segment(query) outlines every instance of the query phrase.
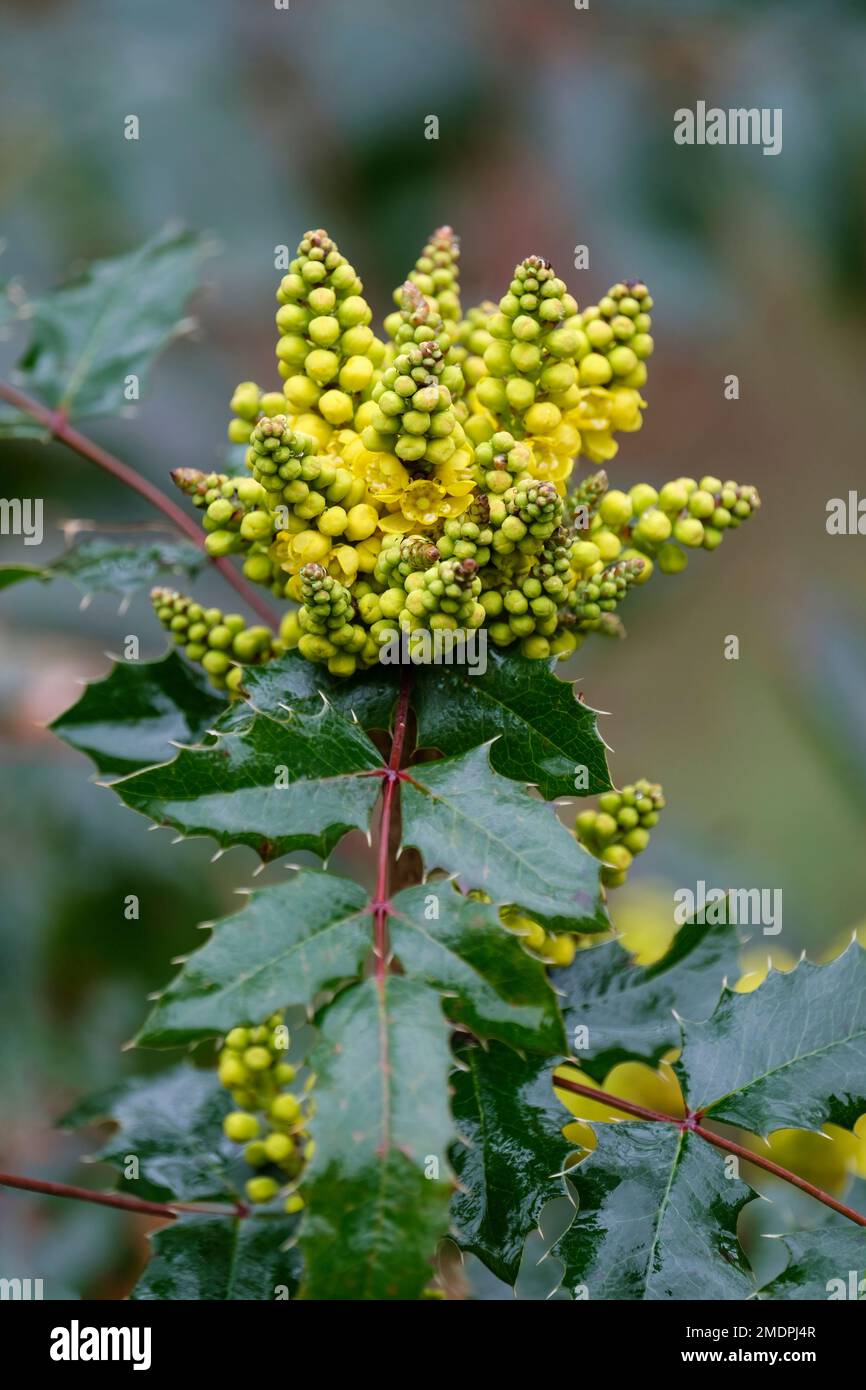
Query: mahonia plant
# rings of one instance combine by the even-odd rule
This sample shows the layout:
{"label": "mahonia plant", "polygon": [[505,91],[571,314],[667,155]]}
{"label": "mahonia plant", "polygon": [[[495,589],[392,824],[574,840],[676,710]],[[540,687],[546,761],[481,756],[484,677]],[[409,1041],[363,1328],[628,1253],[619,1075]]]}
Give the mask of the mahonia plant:
{"label": "mahonia plant", "polygon": [[[724,1169],[731,1153],[760,1171],[766,1135],[790,1126],[847,1132],[866,1108],[866,957],[856,944],[831,964],[773,973],[754,995],[732,991],[739,940],[722,919],[684,925],[664,958],[648,967],[632,964],[609,917],[609,896],[647,846],[666,799],[647,777],[613,789],[595,712],[555,670],[591,637],[623,636],[621,608],[652,576],[681,573],[692,550],[713,550],[760,507],[754,486],[707,475],[614,489],[606,470],[643,419],[654,302],[642,280],[624,280],[583,310],[545,258],[523,259],[498,302],[461,307],[458,239],[448,226],[431,234],[377,335],[359,275],[324,230],[307,232],[277,290],[276,383],[242,382],[233,393],[228,436],[246,471],[206,472],[190,460],[170,475],[202,524],[156,493],[157,503],[257,610],[258,624],[159,583],[151,590],[155,614],[175,645],[155,662],[120,662],[53,725],[60,737],[89,754],[117,797],[160,827],[254,849],[263,863],[303,853],[288,875],[252,889],[157,997],[136,1041],[142,1047],[198,1049],[195,1058],[82,1103],[69,1123],[115,1122],[101,1155],[125,1173],[114,1202],[165,1217],[134,1298],[385,1299],[526,1294],[528,1271],[544,1265],[547,1297],[676,1298],[723,1298],[822,1297],[827,1261],[862,1270],[865,1216],[776,1163],[768,1166],[831,1213],[818,1241],[790,1232],[783,1208],[775,1219],[786,1258],[770,1279],[758,1278],[737,1238],[753,1189]],[[182,309],[189,245],[166,238],[137,252],[144,305],[163,333],[111,342],[112,316],[96,312],[130,271],[123,257],[77,288],[94,312],[80,330],[61,293],[43,303],[21,371],[34,396],[0,383],[5,433],[45,432],[89,453],[68,422],[119,406],[111,372],[144,369]],[[621,1096],[612,1071],[623,1061],[666,1070],[671,1103],[655,1111]],[[115,547],[68,556],[65,572],[122,588],[143,570]],[[376,836],[372,890],[325,866],[351,830]],[[276,622],[249,585],[286,604]],[[61,572],[57,567],[5,575],[5,584]]]}

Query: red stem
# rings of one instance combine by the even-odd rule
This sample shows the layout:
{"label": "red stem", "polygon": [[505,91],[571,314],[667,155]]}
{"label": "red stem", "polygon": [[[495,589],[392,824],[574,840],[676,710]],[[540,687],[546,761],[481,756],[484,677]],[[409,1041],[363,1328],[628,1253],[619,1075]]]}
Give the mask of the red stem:
{"label": "red stem", "polygon": [[600,1090],[554,1075],[554,1087],[578,1094],[640,1119],[676,1125],[680,1130],[693,1132],[703,1140],[722,1150],[733,1154],[791,1184],[860,1226],[866,1227],[866,1216],[840,1202],[830,1194],[768,1158],[756,1153],[728,1138],[702,1127],[695,1112],[683,1118],[650,1109]]}
{"label": "red stem", "polygon": [[387,971],[387,921],[389,913],[390,865],[389,847],[392,814],[399,794],[399,774],[405,743],[408,721],[411,674],[408,670],[404,675],[397,705],[389,761],[385,776],[379,838],[377,878],[373,905],[375,970],[377,982],[383,984]]}
{"label": "red stem", "polygon": [[247,1215],[247,1209],[239,1202],[234,1208],[215,1204],[176,1203],[166,1204],[114,1193],[102,1193],[76,1186],[4,1173],[0,1173],[0,1186],[42,1193],[53,1196],[66,1197],[174,1220],[180,1211],[195,1212],[203,1214],[241,1216]]}
{"label": "red stem", "polygon": [[[119,459],[85,436],[68,423],[62,411],[52,411],[5,382],[0,381],[0,397],[30,416],[47,429],[53,438],[100,467],[150,502],[201,549],[205,549],[203,534],[194,521],[166,494]],[[271,628],[275,628],[275,618],[269,607],[234,568],[226,557],[208,557],[256,614]]]}

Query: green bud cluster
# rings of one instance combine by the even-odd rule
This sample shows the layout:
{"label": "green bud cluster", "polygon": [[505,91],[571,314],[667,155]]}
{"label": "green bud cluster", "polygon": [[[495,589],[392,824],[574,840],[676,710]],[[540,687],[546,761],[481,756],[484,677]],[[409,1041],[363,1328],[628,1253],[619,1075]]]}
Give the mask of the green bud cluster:
{"label": "green bud cluster", "polygon": [[313,662],[326,662],[333,675],[350,675],[356,668],[356,655],[363,650],[368,640],[366,629],[355,620],[356,614],[355,600],[349,590],[317,563],[307,563],[300,571],[302,603],[298,616],[302,634],[297,646],[302,655]]}
{"label": "green bud cluster", "polygon": [[281,392],[271,392],[263,393],[257,384],[248,380],[237,385],[229,406],[234,416],[228,425],[228,437],[230,442],[236,444],[248,444],[254,424],[261,416],[271,416],[285,412],[286,404],[285,395]]}
{"label": "green bud cluster", "polygon": [[417,260],[409,278],[438,311],[444,321],[456,325],[462,316],[459,289],[459,272],[460,244],[459,239],[452,228],[446,225],[435,230]]}
{"label": "green bud cluster", "polygon": [[441,559],[473,559],[480,567],[489,564],[494,531],[491,522],[491,511],[489,499],[482,494],[462,517],[444,522],[442,535],[437,539],[437,546]]}
{"label": "green bud cluster", "polygon": [[[500,301],[497,312],[489,317],[486,327],[492,339],[482,355],[488,375],[480,379],[476,388],[479,402],[490,411],[505,418],[510,414],[520,421],[528,434],[555,427],[559,420],[558,402],[576,385],[574,358],[579,342],[578,333],[564,322],[577,314],[577,304],[548,262],[535,255],[518,264],[507,293]],[[553,411],[529,413],[533,407],[551,402]]]}
{"label": "green bud cluster", "polygon": [[[314,455],[314,443],[311,438],[292,429],[287,417],[283,415],[260,420],[251,433],[247,463],[256,481],[262,485],[270,508],[285,505],[300,521],[315,522],[323,535],[342,535],[348,523],[348,509],[361,502],[365,492],[364,481],[339,463],[338,458],[327,455]],[[324,517],[330,505],[335,511],[331,518]]]}
{"label": "green bud cluster", "polygon": [[244,1145],[244,1157],[249,1165],[263,1171],[246,1181],[246,1195],[254,1203],[269,1202],[282,1192],[285,1212],[299,1212],[305,1204],[296,1189],[306,1162],[312,1157],[313,1145],[307,1130],[312,1105],[308,1097],[313,1078],[309,1076],[300,1095],[298,1068],[283,1060],[290,1041],[283,1014],[277,1011],[258,1027],[234,1027],[226,1036],[218,1056],[218,1078],[231,1093],[236,1109],[227,1114],[222,1125],[228,1140]]}
{"label": "green bud cluster", "polygon": [[[608,474],[602,469],[589,475],[578,483],[575,489],[569,495],[564,506],[564,519],[568,525],[573,526],[579,531],[588,530],[590,524],[597,513],[602,499],[608,491]],[[587,524],[583,525],[584,519]]]}
{"label": "green bud cluster", "polygon": [[645,850],[649,842],[651,829],[658,823],[659,814],[666,804],[661,785],[643,779],[618,791],[609,791],[598,798],[598,811],[589,809],[579,812],[575,824],[575,833],[582,845],[603,862],[602,881],[609,887],[621,886],[634,857]]}
{"label": "green bud cluster", "polygon": [[497,311],[497,306],[491,301],[485,301],[471,309],[457,327],[457,340],[452,352],[453,358],[461,364],[467,384],[473,386],[488,372],[484,362],[484,353],[494,340],[487,326],[489,318]]}
{"label": "green bud cluster", "polygon": [[422,472],[447,462],[465,435],[454,410],[452,393],[446,381],[462,377],[458,367],[446,367],[443,349],[434,338],[412,344],[399,354],[373,389],[372,398],[378,408],[360,435],[365,448],[372,452],[388,452]]}
{"label": "green bud cluster", "polygon": [[568,614],[572,615],[580,629],[586,631],[591,630],[604,613],[612,613],[622,601],[631,586],[638,581],[646,562],[640,558],[619,560],[603,568],[596,574],[586,579],[580,580],[568,595],[566,607]]}
{"label": "green bud cluster", "polygon": [[638,484],[627,492],[609,491],[599,506],[600,521],[649,557],[657,559],[663,573],[678,573],[686,566],[688,550],[700,548],[715,550],[723,539],[725,531],[738,527],[760,507],[760,497],[754,487],[705,475],[700,481],[685,476],[666,483],[659,491],[646,484]]}
{"label": "green bud cluster", "polygon": [[206,534],[205,547],[209,555],[216,557],[240,552],[245,555],[244,574],[255,582],[269,586],[282,594],[284,583],[274,583],[277,572],[268,552],[274,536],[274,519],[267,507],[268,492],[252,477],[232,477],[219,473],[206,474],[194,468],[177,468],[170,474],[176,485],[196,506],[204,511],[202,522]]}
{"label": "green bud cluster", "polygon": [[635,279],[615,284],[597,305],[588,306],[579,317],[587,351],[582,341],[578,371],[580,387],[624,386],[638,389],[645,384],[647,373],[645,361],[653,352],[653,341],[650,335],[652,299],[645,285]]}
{"label": "green bud cluster", "polygon": [[391,538],[382,548],[377,559],[374,575],[377,582],[387,589],[395,585],[402,586],[410,574],[420,571],[425,571],[440,558],[440,549],[424,536],[409,534]]}
{"label": "green bud cluster", "polygon": [[[530,470],[532,458],[527,445],[515,439],[514,435],[507,431],[497,431],[489,437],[477,442],[475,446],[475,474],[478,485],[490,494],[502,495],[518,481],[533,479]],[[472,421],[467,424],[467,433],[471,432]]]}
{"label": "green bud cluster", "polygon": [[163,587],[155,587],[151,592],[151,599],[158,619],[182,648],[188,659],[201,665],[216,688],[237,692],[242,689],[243,666],[266,662],[282,647],[268,627],[248,626],[240,614],[223,614],[219,608],[205,608],[188,597]]}
{"label": "green bud cluster", "polygon": [[280,307],[275,318],[280,335],[276,350],[279,371],[284,380],[284,393],[294,411],[316,410],[329,424],[340,426],[351,423],[358,400],[371,385],[385,349],[369,326],[373,315],[362,294],[363,286],[358,275],[323,229],[306,233],[276,295]]}
{"label": "green bud cluster", "polygon": [[406,600],[398,618],[399,625],[406,628],[425,627],[433,629],[477,628],[483,623],[485,612],[478,600],[481,593],[481,581],[476,560],[468,559],[440,559],[428,569],[410,574],[405,581]]}

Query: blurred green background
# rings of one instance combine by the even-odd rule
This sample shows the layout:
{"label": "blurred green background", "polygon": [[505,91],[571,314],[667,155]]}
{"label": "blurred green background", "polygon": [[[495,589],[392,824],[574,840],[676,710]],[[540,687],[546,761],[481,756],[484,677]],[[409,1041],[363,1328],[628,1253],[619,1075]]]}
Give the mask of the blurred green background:
{"label": "blurred green background", "polygon": [[[63,280],[91,258],[130,249],[172,219],[212,233],[219,246],[196,310],[199,331],[176,344],[158,366],[138,412],[92,430],[112,450],[163,486],[170,466],[216,467],[223,455],[228,396],[239,379],[273,386],[274,249],[323,224],[358,268],[381,316],[431,228],[447,220],[463,235],[464,303],[501,294],[515,261],[532,252],[550,257],[582,305],[626,275],[646,279],[656,301],[646,423],[608,468],[616,487],[708,472],[756,484],[765,502],[760,517],[675,579],[660,576],[628,602],[628,643],[589,642],[572,669],[588,701],[603,710],[615,782],[643,775],[664,782],[670,805],[650,850],[612,906],[628,916],[656,910],[652,886],[762,886],[784,890],[784,948],[820,953],[862,920],[864,899],[866,615],[862,538],[826,535],[825,503],[860,486],[866,402],[861,386],[866,300],[866,6],[846,0],[592,0],[586,12],[567,0],[292,0],[288,11],[231,0],[40,0],[40,4],[1,3],[0,277],[26,296]],[[144,596],[123,616],[106,596],[82,612],[72,585],[18,586],[0,601],[0,751],[2,755],[1,1168],[80,1181],[81,1140],[55,1133],[52,1122],[79,1093],[166,1059],[120,1051],[176,956],[194,945],[196,924],[229,909],[255,862],[238,849],[213,866],[205,842],[175,846],[89,781],[89,766],[43,729],[134,631],[148,657],[164,647]],[[143,1257],[143,1220],[10,1192],[0,1195],[0,1267],[46,1280],[46,1296],[122,1297]],[[48,525],[41,550],[0,538],[1,560],[46,561],[62,549],[61,523],[69,519],[150,520],[144,504],[62,448],[19,443],[3,448],[3,495],[44,497]],[[771,159],[756,148],[675,146],[672,113],[701,99],[710,105],[783,107],[783,153]],[[7,322],[0,371],[7,376],[20,348],[20,329]],[[217,575],[209,575],[196,591],[233,608]],[[141,921],[123,919],[125,894],[140,895]],[[740,661],[723,659],[725,635],[740,636]],[[126,115],[140,117],[139,142],[122,138]],[[724,376],[739,376],[740,400],[724,399]],[[589,269],[574,271],[574,247],[589,246]],[[426,116],[439,117],[440,139],[424,139]]]}

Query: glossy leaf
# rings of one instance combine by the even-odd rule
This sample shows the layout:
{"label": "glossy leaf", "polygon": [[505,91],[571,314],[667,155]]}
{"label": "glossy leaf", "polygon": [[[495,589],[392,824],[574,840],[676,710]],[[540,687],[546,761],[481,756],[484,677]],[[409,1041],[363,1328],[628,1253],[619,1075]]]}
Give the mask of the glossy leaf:
{"label": "glossy leaf", "polygon": [[201,570],[206,560],[205,553],[189,541],[170,538],[153,539],[149,531],[148,539],[137,542],[90,535],[77,537],[63,555],[41,569],[16,565],[0,568],[0,589],[32,578],[43,582],[58,579],[70,580],[86,593],[105,592],[125,597],[150,586],[163,575],[192,577]]}
{"label": "glossy leaf", "polygon": [[129,1297],[136,1301],[262,1301],[295,1297],[300,1275],[300,1258],[296,1247],[282,1248],[294,1237],[298,1219],[255,1213],[239,1219],[186,1214],[152,1236],[153,1257]]}
{"label": "glossy leaf", "polygon": [[[69,1129],[111,1120],[117,1125],[95,1157],[115,1167],[120,1175],[119,1187],[125,1193],[159,1201],[233,1201],[239,1193],[230,1171],[237,1158],[237,1147],[223,1137],[221,1122],[233,1105],[227,1091],[221,1086],[214,1070],[200,1070],[186,1064],[152,1077],[136,1078],[82,1102],[63,1118],[62,1124]],[[138,1160],[139,1176],[127,1178],[125,1172],[130,1154]]]}
{"label": "glossy leaf", "polygon": [[[656,1063],[665,1052],[681,1045],[680,1019],[703,1020],[713,1012],[726,978],[736,974],[739,941],[731,926],[688,923],[681,928],[665,956],[649,967],[636,966],[616,938],[578,952],[571,966],[551,972],[554,988],[562,993],[562,1003],[572,1047],[575,1037],[580,1037],[579,1060],[600,1082],[614,1064],[627,1059],[641,1059]],[[586,1046],[577,1029],[587,1029]]]}
{"label": "glossy leaf", "polygon": [[379,777],[358,775],[382,766],[378,752],[359,726],[347,720],[330,706],[321,706],[316,714],[288,714],[281,721],[251,712],[245,730],[222,733],[207,746],[182,750],[171,763],[141,771],[113,784],[124,802],[161,824],[174,826],[185,835],[210,835],[222,846],[242,844],[253,846],[265,861],[295,849],[306,849],[325,857],[348,829],[366,828],[379,791]]}
{"label": "glossy leaf", "polygon": [[137,1040],[144,1045],[169,1046],[214,1036],[237,1025],[256,1024],[277,1009],[311,1002],[323,991],[348,978],[359,975],[371,945],[371,918],[366,890],[344,878],[304,869],[285,883],[252,892],[241,911],[215,924],[208,942],[193,955],[159,999]]}
{"label": "glossy leaf", "polygon": [[831,1224],[822,1226],[819,1233],[786,1235],[782,1243],[787,1248],[789,1259],[785,1270],[761,1289],[761,1297],[773,1300],[818,1301],[866,1301],[866,1229],[854,1225],[840,1216]]}
{"label": "glossy leaf", "polygon": [[397,683],[393,667],[375,666],[351,678],[333,677],[322,665],[314,665],[293,650],[245,673],[244,689],[253,708],[276,718],[284,717],[287,710],[316,713],[324,698],[345,716],[356,718],[363,729],[388,729],[397,695]]}
{"label": "glossy leaf", "polygon": [[[198,284],[205,245],[200,238],[186,231],[166,230],[130,253],[92,263],[81,279],[32,303],[29,345],[18,367],[21,389],[75,421],[117,413],[126,403],[127,378],[132,375],[143,382],[156,356],[178,331],[188,297]],[[47,432],[12,407],[6,405],[0,413],[0,435],[33,437]]]}
{"label": "glossy leaf", "polygon": [[433,1276],[432,1262],[437,1242],[447,1229],[449,1192],[447,1152],[454,1134],[448,1104],[448,1029],[437,993],[418,981],[390,974],[381,986],[372,977],[340,994],[321,1019],[321,1040],[309,1062],[316,1075],[316,1107],[310,1127],[316,1147],[303,1184],[307,1207],[299,1240],[305,1260],[304,1297],[327,1300],[416,1299]]}
{"label": "glossy leaf", "polygon": [[468,1028],[476,1037],[498,1039],[513,1046],[550,1055],[564,1051],[565,1043],[561,1018],[543,966],[526,952],[518,940],[503,928],[494,907],[462,896],[447,884],[407,888],[393,899],[394,916],[389,919],[390,946],[406,973],[445,993],[445,1008],[450,1018]]}
{"label": "glossy leaf", "polygon": [[153,662],[117,662],[106,678],[89,683],[77,703],[56,719],[50,728],[67,743],[91,757],[100,773],[128,773],[170,758],[175,743],[196,744],[215,723],[225,706],[225,699],[217,695],[199,670],[180,658],[179,653],[172,651]]}
{"label": "glossy leaf", "polygon": [[556,1251],[566,1264],[565,1282],[569,1287],[584,1286],[591,1300],[716,1300],[749,1298],[755,1285],[736,1235],[738,1212],[752,1196],[745,1184],[725,1173],[724,1155],[702,1140],[670,1123],[631,1122],[596,1125],[597,1148],[571,1173],[578,1195],[578,1215]]}
{"label": "glossy leaf", "polygon": [[691,1108],[703,1110],[710,1116],[764,1135],[775,1129],[788,1127],[817,1128],[829,1121],[849,1129],[866,1110],[866,952],[855,943],[832,963],[819,966],[804,960],[789,975],[772,971],[758,990],[746,995],[726,990],[710,1020],[687,1028],[681,1064],[687,1078]]}
{"label": "glossy leaf", "polygon": [[554,931],[595,931],[609,926],[600,896],[598,864],[556,818],[554,809],[490,768],[487,748],[482,747],[456,758],[413,766],[412,781],[402,784],[403,843],[419,848],[428,871],[439,868],[458,876],[467,889],[482,889],[498,904],[515,904]]}
{"label": "glossy leaf", "polygon": [[491,764],[497,772],[516,781],[535,783],[545,799],[591,795],[611,788],[604,746],[597,729],[598,713],[575,698],[572,685],[554,675],[548,662],[488,649],[486,672],[472,676],[465,666],[437,666],[419,670],[411,698],[418,717],[418,746],[435,748],[448,757],[460,755],[492,739]]}
{"label": "glossy leaf", "polygon": [[562,1128],[567,1118],[552,1089],[552,1063],[522,1056],[494,1042],[488,1049],[469,1043],[456,1050],[458,1068],[452,1075],[453,1113],[460,1140],[453,1149],[453,1162],[461,1186],[452,1201],[452,1216],[461,1246],[477,1255],[490,1270],[509,1285],[515,1284],[527,1236],[536,1224],[546,1202],[563,1194],[562,1170],[574,1146],[563,1139]]}

